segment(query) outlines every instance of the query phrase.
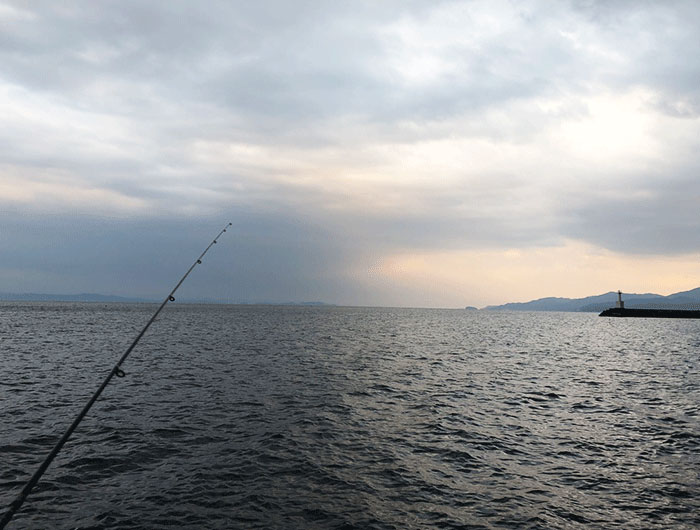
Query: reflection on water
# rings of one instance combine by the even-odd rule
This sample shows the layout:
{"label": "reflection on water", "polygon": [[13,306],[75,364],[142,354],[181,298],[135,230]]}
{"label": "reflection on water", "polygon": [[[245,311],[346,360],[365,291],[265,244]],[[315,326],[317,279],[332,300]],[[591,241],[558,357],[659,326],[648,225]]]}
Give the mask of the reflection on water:
{"label": "reflection on water", "polygon": [[[492,313],[446,310],[172,305],[162,314],[124,366],[127,376],[112,382],[13,522],[15,528],[593,528],[691,528],[700,525],[700,385],[699,370],[700,322],[644,319],[601,319],[592,314],[540,313]],[[0,303],[0,400],[0,500],[3,507],[11,501],[155,309],[150,305],[42,303]]]}

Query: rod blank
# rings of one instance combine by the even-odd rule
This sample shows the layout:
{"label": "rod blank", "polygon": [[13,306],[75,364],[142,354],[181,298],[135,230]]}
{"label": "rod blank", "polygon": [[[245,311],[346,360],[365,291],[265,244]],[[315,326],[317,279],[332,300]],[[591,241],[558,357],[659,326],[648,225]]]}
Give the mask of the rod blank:
{"label": "rod blank", "polygon": [[121,368],[122,365],[153,322],[169,301],[175,301],[174,294],[197,265],[202,263],[202,259],[207,252],[232,223],[228,223],[217,235],[190,267],[180,280],[160,305],[154,314],[118,361],[110,371],[100,386],[69,427],[19,494],[11,504],[0,521],[0,530],[4,529],[14,515],[21,507],[25,500],[64,445],[114,376],[124,377],[125,373]]}

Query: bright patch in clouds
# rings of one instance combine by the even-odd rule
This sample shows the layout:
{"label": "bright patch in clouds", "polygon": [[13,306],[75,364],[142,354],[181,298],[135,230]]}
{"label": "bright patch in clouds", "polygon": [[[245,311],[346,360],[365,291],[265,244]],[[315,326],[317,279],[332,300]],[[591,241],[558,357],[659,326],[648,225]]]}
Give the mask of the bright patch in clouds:
{"label": "bright patch in clouds", "polygon": [[[495,300],[522,302],[546,296],[584,297],[620,289],[624,292],[671,294],[686,289],[700,278],[700,253],[670,258],[665,257],[621,254],[573,241],[566,241],[564,245],[557,247],[540,247],[524,249],[486,250],[398,254],[386,257],[370,268],[368,276],[374,284],[397,284],[401,286],[404,297],[416,305],[429,301],[429,305],[440,307],[448,299],[451,306],[469,305],[484,306]],[[471,293],[466,299],[464,293]]]}
{"label": "bright patch in clouds", "polygon": [[663,133],[666,128],[671,128],[673,124],[660,124],[656,115],[649,106],[652,94],[642,91],[635,91],[627,94],[611,94],[592,97],[581,102],[588,112],[579,118],[562,123],[560,129],[560,137],[565,149],[573,159],[598,166],[632,165],[645,163],[659,157],[662,153],[661,145],[663,138],[654,138],[655,134]]}

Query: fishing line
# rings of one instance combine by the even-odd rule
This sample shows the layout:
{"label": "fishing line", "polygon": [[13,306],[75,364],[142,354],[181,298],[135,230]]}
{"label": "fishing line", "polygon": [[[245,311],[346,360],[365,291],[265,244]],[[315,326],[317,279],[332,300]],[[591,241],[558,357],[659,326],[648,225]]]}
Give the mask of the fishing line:
{"label": "fishing line", "polygon": [[161,311],[170,302],[175,301],[174,294],[196,266],[202,263],[202,258],[232,223],[228,223],[218,234],[195,261],[164,300],[144,327],[106,377],[100,386],[37,470],[10,506],[0,521],[0,530],[5,528],[15,514],[21,507],[25,500],[64,445],[114,376],[124,377],[125,373],[121,366]]}

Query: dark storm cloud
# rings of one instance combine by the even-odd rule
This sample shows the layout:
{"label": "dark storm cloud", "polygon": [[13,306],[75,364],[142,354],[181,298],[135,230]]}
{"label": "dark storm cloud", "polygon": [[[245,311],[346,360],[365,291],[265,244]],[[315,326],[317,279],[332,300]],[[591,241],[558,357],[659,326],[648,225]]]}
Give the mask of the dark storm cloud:
{"label": "dark storm cloud", "polygon": [[[159,298],[164,296],[223,225],[220,219],[176,220],[129,220],[79,215],[43,215],[21,216],[0,214],[3,229],[0,237],[3,247],[16,250],[3,255],[3,291],[8,292],[54,292],[58,293],[97,292],[119,293],[129,296]],[[272,215],[262,216],[253,212],[239,212],[228,217],[234,224],[209,253],[204,263],[182,288],[179,297],[185,299],[210,299],[234,302],[266,301],[277,302],[312,300],[316,297],[347,299],[351,293],[339,286],[340,278],[332,272],[340,267],[344,252],[329,235],[315,228]],[[22,277],[13,277],[11,271],[22,271]]]}
{"label": "dark storm cloud", "polygon": [[571,237],[593,241],[606,248],[626,253],[663,254],[680,254],[700,248],[700,232],[698,228],[698,215],[700,203],[700,179],[695,174],[668,182],[663,186],[653,184],[645,188],[641,178],[638,182],[639,189],[634,192],[630,190],[622,190],[614,196],[601,197],[582,205],[573,207],[564,228]]}

